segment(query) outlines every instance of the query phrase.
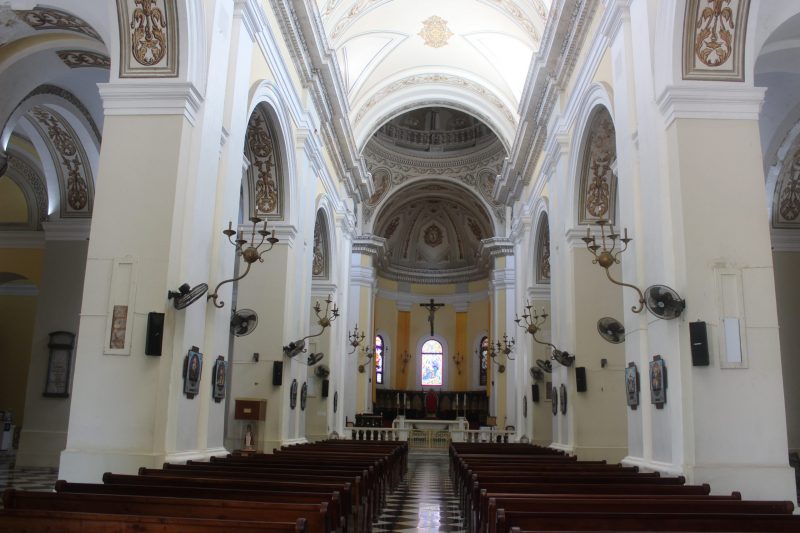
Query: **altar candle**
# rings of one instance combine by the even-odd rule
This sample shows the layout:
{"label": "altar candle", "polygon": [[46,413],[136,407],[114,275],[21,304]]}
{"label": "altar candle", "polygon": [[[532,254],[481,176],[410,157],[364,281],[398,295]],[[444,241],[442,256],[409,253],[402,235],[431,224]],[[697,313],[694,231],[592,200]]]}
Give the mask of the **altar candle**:
{"label": "altar candle", "polygon": [[398,391],[396,399],[396,405],[398,405],[399,407],[400,401],[400,394]]}
{"label": "altar candle", "polygon": [[455,401],[455,408],[457,412],[458,410],[458,402],[459,398],[458,394],[456,394]]}

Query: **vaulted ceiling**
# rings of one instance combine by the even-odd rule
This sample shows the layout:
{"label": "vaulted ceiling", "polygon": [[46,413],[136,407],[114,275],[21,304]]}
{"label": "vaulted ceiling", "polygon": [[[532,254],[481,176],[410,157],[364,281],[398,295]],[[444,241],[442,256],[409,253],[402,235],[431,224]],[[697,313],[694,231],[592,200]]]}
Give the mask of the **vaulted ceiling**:
{"label": "vaulted ceiling", "polygon": [[508,144],[518,121],[517,108],[533,54],[538,50],[551,0],[317,0],[320,14],[330,44],[336,52],[340,71],[348,96],[350,115],[357,141],[362,146],[376,129],[389,118],[421,104],[448,104],[482,117]]}

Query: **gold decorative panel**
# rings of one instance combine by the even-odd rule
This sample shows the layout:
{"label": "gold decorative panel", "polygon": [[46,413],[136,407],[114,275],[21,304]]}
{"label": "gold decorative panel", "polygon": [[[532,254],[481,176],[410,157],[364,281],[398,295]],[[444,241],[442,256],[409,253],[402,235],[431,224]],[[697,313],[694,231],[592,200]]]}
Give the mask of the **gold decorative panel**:
{"label": "gold decorative panel", "polygon": [[423,21],[423,29],[417,34],[423,38],[425,45],[435,48],[439,48],[445,46],[448,42],[449,38],[454,35],[447,26],[447,21],[439,17],[434,15]]}
{"label": "gold decorative panel", "polygon": [[744,81],[744,46],[749,0],[688,0],[686,4],[683,51],[683,79],[695,80]]}
{"label": "gold decorative panel", "polygon": [[16,11],[16,16],[34,29],[40,31],[44,30],[67,31],[79,33],[102,42],[100,35],[84,20],[67,12],[53,8],[38,6],[30,10],[20,10]]}
{"label": "gold decorative panel", "polygon": [[328,236],[327,225],[322,211],[317,212],[314,230],[313,264],[312,265],[312,277],[317,278],[328,278]]}
{"label": "gold decorative panel", "polygon": [[543,217],[540,223],[537,239],[537,244],[536,265],[537,263],[536,277],[537,283],[550,283],[550,246],[549,223],[547,217]]}
{"label": "gold decorative panel", "polygon": [[73,68],[94,67],[108,69],[110,68],[110,59],[108,56],[94,52],[81,50],[61,50],[56,52],[59,57],[68,67]]}
{"label": "gold decorative panel", "polygon": [[91,167],[86,153],[76,133],[65,119],[59,113],[39,105],[31,110],[32,123],[47,143],[58,176],[61,189],[61,217],[91,217],[93,194],[93,181]]}
{"label": "gold decorative panel", "polygon": [[777,228],[796,228],[800,227],[800,150],[797,150],[792,157],[785,160],[783,168],[776,185],[773,210],[773,226]]}
{"label": "gold decorative panel", "polygon": [[616,162],[616,151],[615,128],[608,112],[605,108],[601,108],[592,115],[583,153],[583,165],[581,170],[579,224],[589,224],[601,219],[609,220],[614,223],[614,217],[616,194],[616,175],[614,169]]}
{"label": "gold decorative panel", "polygon": [[120,55],[120,77],[176,77],[178,73],[179,50],[178,45],[178,26],[175,0],[117,0],[118,17],[121,40]]}
{"label": "gold decorative panel", "polygon": [[268,115],[262,107],[258,107],[251,115],[247,128],[245,147],[245,154],[250,164],[247,174],[254,215],[272,220],[281,220],[283,216],[283,186],[278,157],[279,155],[275,145],[273,133]]}

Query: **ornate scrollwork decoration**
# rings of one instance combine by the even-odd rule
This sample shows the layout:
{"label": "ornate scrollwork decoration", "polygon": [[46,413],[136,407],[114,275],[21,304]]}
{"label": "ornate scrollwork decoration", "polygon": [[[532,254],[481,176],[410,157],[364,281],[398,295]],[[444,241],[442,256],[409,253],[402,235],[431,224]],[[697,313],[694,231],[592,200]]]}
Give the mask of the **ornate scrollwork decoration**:
{"label": "ornate scrollwork decoration", "polygon": [[167,22],[164,13],[157,5],[156,0],[134,0],[136,7],[133,11],[130,21],[132,53],[136,61],[144,66],[155,66],[163,60],[167,52]]}

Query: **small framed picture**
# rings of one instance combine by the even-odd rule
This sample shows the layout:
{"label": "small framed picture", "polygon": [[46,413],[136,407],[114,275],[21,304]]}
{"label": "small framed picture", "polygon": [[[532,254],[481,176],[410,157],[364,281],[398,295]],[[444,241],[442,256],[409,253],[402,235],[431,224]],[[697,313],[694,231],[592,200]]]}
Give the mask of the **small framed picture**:
{"label": "small framed picture", "polygon": [[307,401],[308,391],[308,387],[307,382],[304,382],[301,388],[300,397],[300,406],[301,410],[305,410]]}
{"label": "small framed picture", "polygon": [[293,411],[295,409],[297,402],[298,387],[298,383],[296,379],[293,379],[290,388],[290,407]]}
{"label": "small framed picture", "polygon": [[552,409],[552,413],[554,416],[557,415],[558,411],[558,389],[554,386],[552,386],[551,393]]}
{"label": "small framed picture", "polygon": [[639,392],[640,388],[638,368],[634,362],[630,362],[625,369],[625,388],[627,405],[631,407],[632,410],[637,410],[639,403]]}
{"label": "small framed picture", "polygon": [[215,402],[219,403],[225,398],[227,379],[227,364],[222,355],[219,355],[214,364],[212,376],[212,381],[213,385],[212,392],[212,396]]}
{"label": "small framed picture", "polygon": [[203,354],[199,352],[199,347],[193,346],[188,352],[184,362],[183,376],[184,378],[184,392],[188,399],[192,399],[199,391],[199,385],[202,374]]}
{"label": "small framed picture", "polygon": [[43,396],[48,397],[66,398],[69,397],[70,378],[71,374],[72,355],[75,347],[75,334],[63,331],[57,331],[49,334],[50,338],[48,345],[49,350],[48,365],[45,388]]}
{"label": "small framed picture", "polygon": [[560,402],[560,408],[562,415],[566,415],[567,409],[567,392],[566,385],[562,383],[560,386],[560,394],[559,398]]}
{"label": "small framed picture", "polygon": [[667,400],[666,392],[667,384],[667,378],[665,362],[660,355],[655,355],[649,365],[649,372],[651,396],[651,403],[655,405],[657,409],[662,409]]}

